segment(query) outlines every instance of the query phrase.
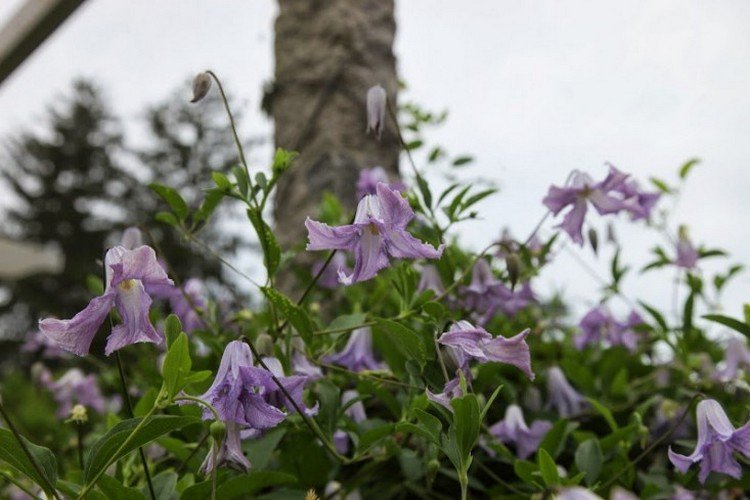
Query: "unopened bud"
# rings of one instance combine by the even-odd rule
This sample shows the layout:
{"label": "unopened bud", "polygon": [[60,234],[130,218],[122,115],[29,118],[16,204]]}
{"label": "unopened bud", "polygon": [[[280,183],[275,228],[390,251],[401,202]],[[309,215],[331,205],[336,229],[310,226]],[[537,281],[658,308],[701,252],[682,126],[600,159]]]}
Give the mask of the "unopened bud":
{"label": "unopened bud", "polygon": [[518,281],[520,275],[521,267],[521,262],[518,254],[514,253],[509,253],[506,257],[506,266],[511,285],[512,290]]}
{"label": "unopened bud", "polygon": [[367,95],[367,125],[366,132],[375,131],[379,139],[382,135],[385,122],[387,95],[385,89],[379,85],[375,85],[368,90]]}
{"label": "unopened bud", "polygon": [[607,226],[607,234],[606,232],[608,242],[615,245],[618,243],[617,236],[615,231],[614,226],[611,222]]}
{"label": "unopened bud", "polygon": [[269,334],[265,333],[260,333],[255,342],[256,349],[258,350],[259,354],[267,356],[273,356],[274,352],[274,343],[273,339]]}
{"label": "unopened bud", "polygon": [[304,498],[306,500],[320,500],[320,498],[317,494],[314,489],[309,489],[306,493],[306,494]]}
{"label": "unopened bud", "polygon": [[440,462],[436,459],[431,459],[427,465],[427,479],[429,483],[433,482],[440,468]]}
{"label": "unopened bud", "polygon": [[219,421],[215,421],[210,424],[209,431],[211,436],[216,443],[221,443],[225,439],[227,431],[225,422]]}
{"label": "unopened bud", "polygon": [[588,238],[592,248],[595,254],[598,254],[598,248],[599,244],[598,235],[597,231],[593,228],[588,229]]}
{"label": "unopened bud", "polygon": [[87,423],[88,419],[86,407],[80,404],[76,404],[71,410],[70,416],[68,420],[75,423],[80,424]]}
{"label": "unopened bud", "polygon": [[210,75],[206,72],[199,73],[195,78],[194,77],[192,91],[193,89],[193,97],[190,103],[195,103],[203,99],[208,93],[211,87],[212,83],[212,79]]}

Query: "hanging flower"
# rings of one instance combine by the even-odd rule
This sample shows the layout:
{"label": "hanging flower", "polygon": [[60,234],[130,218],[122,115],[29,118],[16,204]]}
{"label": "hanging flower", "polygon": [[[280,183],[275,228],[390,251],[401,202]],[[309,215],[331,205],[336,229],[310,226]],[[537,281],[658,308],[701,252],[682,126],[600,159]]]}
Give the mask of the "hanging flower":
{"label": "hanging flower", "polygon": [[554,407],[559,415],[566,418],[577,414],[583,411],[588,405],[586,399],[571,386],[561,369],[558,367],[550,367],[547,372],[548,407]]}
{"label": "hanging flower", "polygon": [[372,131],[376,133],[380,140],[385,124],[387,97],[385,89],[381,85],[376,85],[368,89],[366,100],[367,108],[367,123],[366,132],[368,133]]}
{"label": "hanging flower", "polygon": [[496,423],[489,428],[489,432],[500,441],[505,444],[515,444],[517,455],[520,459],[525,459],[533,454],[537,449],[541,441],[545,435],[551,428],[552,424],[547,421],[538,420],[532,423],[531,427],[527,426],[523,414],[522,409],[517,405],[510,405],[506,410],[504,419]]}
{"label": "hanging flower", "polygon": [[384,364],[376,360],[373,350],[372,343],[372,333],[369,327],[354,329],[350,334],[347,342],[342,351],[325,357],[323,361],[343,366],[354,372],[358,372],[370,370],[381,370],[385,368]]}

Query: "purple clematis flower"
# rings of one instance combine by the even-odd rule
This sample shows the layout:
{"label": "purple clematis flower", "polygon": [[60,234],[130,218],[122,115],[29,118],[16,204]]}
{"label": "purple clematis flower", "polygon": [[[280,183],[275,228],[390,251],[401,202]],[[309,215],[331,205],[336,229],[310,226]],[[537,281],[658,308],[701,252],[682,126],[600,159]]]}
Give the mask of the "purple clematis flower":
{"label": "purple clematis flower", "polygon": [[500,311],[509,317],[513,317],[521,310],[537,301],[536,297],[529,282],[524,282],[518,289],[512,290],[494,276],[489,263],[484,259],[479,259],[472,270],[472,280],[469,286],[463,288],[462,293],[465,307],[479,314],[478,322],[482,325],[486,324]]}
{"label": "purple clematis flower", "polygon": [[685,228],[681,226],[679,233],[678,240],[676,244],[676,257],[675,264],[679,267],[686,269],[693,269],[697,264],[699,257],[699,252],[692,244],[688,236]]}
{"label": "purple clematis flower", "polygon": [[54,399],[58,405],[58,410],[56,414],[59,418],[64,418],[69,416],[74,405],[79,404],[102,415],[111,405],[109,401],[104,398],[101,392],[95,375],[91,374],[86,375],[78,368],[71,368],[57,380],[53,379],[52,374],[44,367],[39,376],[39,383],[52,393]]}
{"label": "purple clematis flower", "polygon": [[204,287],[202,282],[198,279],[193,278],[188,280],[183,284],[182,289],[175,286],[169,295],[170,305],[173,313],[177,315],[180,320],[184,331],[188,333],[198,329],[205,328],[205,324],[196,310],[201,310],[206,307],[206,303],[204,299]]}
{"label": "purple clematis flower", "polygon": [[323,377],[323,373],[320,367],[317,366],[312,363],[303,352],[295,350],[292,356],[292,360],[291,361],[293,374],[307,377],[310,382],[315,381]]}
{"label": "purple clematis flower", "polygon": [[[303,391],[306,384],[310,381],[308,377],[300,375],[285,376],[281,362],[277,358],[271,357],[264,357],[263,362],[272,374],[274,375],[291,397],[296,405],[308,416],[313,416],[317,414],[319,405],[318,403],[312,408],[308,408],[303,401]],[[291,412],[296,412],[294,405],[288,399],[281,389],[272,380],[272,386],[266,388],[265,399],[268,403],[278,408],[284,407]]]}
{"label": "purple clematis flower", "polygon": [[565,417],[570,417],[583,411],[588,405],[586,399],[571,386],[561,369],[558,367],[552,367],[548,369],[547,376],[548,402],[547,407],[554,407],[560,416]]}
{"label": "purple clematis flower", "polygon": [[142,233],[139,228],[135,227],[130,227],[124,230],[119,245],[129,250],[133,250],[136,248],[144,245]]}
{"label": "purple clematis flower", "polygon": [[[453,408],[451,404],[452,399],[464,396],[464,392],[460,384],[460,375],[458,375],[445,384],[442,393],[434,393],[427,389],[426,390],[426,395],[429,400],[441,405],[452,412]],[[470,377],[465,380],[467,380],[467,384],[470,383]]]}
{"label": "purple clematis flower", "polygon": [[615,167],[610,167],[610,172],[602,182],[595,182],[588,174],[577,171],[573,172],[568,187],[551,186],[547,195],[543,200],[543,204],[556,216],[568,206],[572,207],[567,213],[559,226],[579,245],[583,244],[582,228],[589,202],[602,215],[615,213],[628,208],[621,196],[621,190],[628,175],[618,171]]}
{"label": "purple clematis flower", "polygon": [[214,451],[213,446],[209,451],[200,468],[200,472],[205,475],[208,475],[217,467],[225,466],[236,469],[242,472],[247,472],[251,467],[251,463],[244,454],[241,445],[242,438],[240,425],[233,422],[225,422],[226,428],[226,435],[218,450],[216,452],[216,461],[214,461]]}
{"label": "purple clematis flower", "polygon": [[386,90],[378,84],[368,89],[366,100],[367,108],[367,123],[366,132],[375,131],[380,140],[385,125],[385,121],[387,98]]}
{"label": "purple clematis flower", "polygon": [[417,287],[417,292],[421,293],[427,290],[432,290],[436,296],[442,295],[445,292],[445,288],[437,268],[434,265],[428,264],[421,267],[420,280]]}
{"label": "purple clematis flower", "polygon": [[625,347],[631,352],[635,352],[640,335],[635,328],[645,323],[636,311],[631,312],[626,321],[622,322],[616,320],[605,306],[598,306],[587,313],[581,320],[579,334],[574,337],[574,345],[581,351],[586,345],[598,343],[605,339],[611,346],[620,345]]}
{"label": "purple clematis flower", "polygon": [[[268,393],[278,389],[268,371],[254,366],[252,354],[247,344],[241,341],[232,341],[226,347],[214,381],[207,391],[199,397],[213,405],[222,420],[228,423],[233,422],[259,431],[274,427],[284,420],[286,414],[278,408],[268,403],[266,398]],[[211,419],[212,415],[209,410],[204,409],[203,419]]]}
{"label": "purple clematis flower", "polygon": [[[323,271],[317,283],[319,285],[325,288],[331,289],[335,289],[339,287],[339,272],[348,273],[352,272],[347,265],[346,255],[341,252],[336,252],[328,266]],[[312,277],[317,276],[325,264],[325,260],[318,260],[312,266]]]}
{"label": "purple clematis flower", "polygon": [[733,452],[738,452],[750,459],[750,422],[739,429],[734,428],[718,401],[707,399],[698,404],[696,412],[696,418],[698,429],[698,440],[694,452],[688,456],[675,453],[669,447],[668,456],[673,465],[683,473],[686,473],[692,464],[700,462],[699,481],[704,484],[710,472],[717,472],[725,474],[737,479],[742,478],[742,468],[733,456]]}
{"label": "purple clematis flower", "polygon": [[505,445],[511,443],[516,445],[517,456],[521,459],[525,459],[533,454],[537,449],[542,439],[552,426],[551,422],[539,420],[532,423],[531,427],[527,426],[523,414],[522,409],[517,405],[512,404],[507,408],[504,419],[496,423],[489,428],[489,432]]}
{"label": "purple clematis flower", "polygon": [[488,362],[498,362],[510,364],[517,367],[532,380],[536,377],[531,368],[530,354],[528,345],[525,340],[531,330],[527,329],[511,338],[507,338],[500,336],[494,337],[481,327],[477,327],[466,321],[460,321],[452,325],[450,329],[442,334],[438,340],[440,344],[452,347],[462,352],[467,358],[476,360],[481,363]]}
{"label": "purple clematis flower", "polygon": [[39,327],[43,334],[56,342],[62,348],[81,356],[88,353],[91,342],[112,308],[116,308],[123,322],[113,328],[105,348],[105,354],[108,355],[124,346],[140,342],[149,342],[160,344],[162,339],[149,320],[148,314],[152,300],[146,290],[151,287],[173,286],[172,281],[157,261],[154,250],[147,246],[141,246],[131,250],[118,246],[109,249],[105,257],[106,288],[104,294],[91,300],[87,307],[71,319],[65,320],[50,318],[39,321]]}
{"label": "purple clematis flower", "polygon": [[[367,419],[366,413],[362,401],[357,401],[349,406],[343,413],[354,422],[358,424]],[[348,453],[350,439],[346,431],[339,429],[334,432],[333,439],[334,444],[338,452],[342,454]],[[359,393],[355,390],[347,390],[342,393],[341,400],[341,405],[345,406],[351,401],[359,397]]]}
{"label": "purple clematis flower", "polygon": [[359,200],[368,195],[373,195],[377,194],[376,190],[378,182],[386,184],[392,189],[401,192],[405,191],[406,187],[403,182],[399,181],[393,182],[389,182],[389,178],[384,168],[380,166],[361,170],[359,176],[357,183],[357,199]]}
{"label": "purple clematis flower", "polygon": [[30,353],[35,353],[39,352],[44,359],[61,359],[70,356],[68,352],[60,348],[58,344],[46,336],[39,330],[29,331],[26,338],[20,348],[21,352]]}
{"label": "purple clematis flower", "polygon": [[369,327],[355,329],[351,332],[348,340],[342,351],[325,357],[323,361],[343,366],[354,372],[358,372],[370,370],[382,370],[385,368],[384,364],[376,360],[374,354],[372,344],[372,333]]}
{"label": "purple clematis flower", "polygon": [[423,258],[438,259],[442,254],[444,244],[437,249],[416,239],[406,231],[406,227],[415,215],[406,199],[383,183],[378,183],[376,190],[378,194],[365,196],[359,203],[353,224],[335,227],[309,219],[305,222],[309,239],[308,250],[351,250],[355,256],[355,268],[350,276],[339,270],[339,281],[346,285],[371,279],[382,269],[388,266],[390,258]]}
{"label": "purple clematis flower", "polygon": [[742,367],[746,370],[750,370],[750,351],[745,341],[737,337],[731,337],[727,342],[725,350],[725,356],[722,368],[715,372],[714,377],[717,380],[727,381],[736,379],[738,376],[738,372]]}
{"label": "purple clematis flower", "polygon": [[649,219],[654,208],[661,196],[661,192],[647,192],[640,189],[636,180],[628,179],[617,186],[614,190],[625,196],[623,201],[626,210],[630,213],[632,220]]}

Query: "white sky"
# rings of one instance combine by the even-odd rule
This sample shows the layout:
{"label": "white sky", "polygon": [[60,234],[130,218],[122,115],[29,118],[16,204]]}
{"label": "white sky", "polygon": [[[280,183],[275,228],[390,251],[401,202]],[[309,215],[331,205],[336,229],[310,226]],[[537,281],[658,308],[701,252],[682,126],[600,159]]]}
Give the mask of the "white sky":
{"label": "white sky", "polygon": [[[501,194],[480,206],[485,221],[464,225],[461,240],[475,248],[483,247],[508,224],[519,237],[526,235],[544,213],[541,201],[550,183],[562,183],[572,169],[588,170],[596,177],[604,174],[606,160],[642,179],[655,175],[671,180],[681,162],[693,156],[703,158],[682,197],[675,222],[690,222],[692,239],[730,250],[734,261],[750,261],[750,227],[745,220],[750,208],[750,62],[750,3],[742,0],[718,2],[671,0],[644,0],[625,2],[490,0],[400,0],[397,7],[398,37],[396,45],[400,74],[410,87],[408,97],[431,109],[449,109],[449,122],[428,137],[455,154],[471,153],[478,163],[466,172],[495,179],[502,188]],[[272,76],[274,1],[186,0],[90,0],[0,88],[0,137],[40,119],[44,105],[67,88],[75,75],[91,75],[103,84],[117,114],[135,122],[145,105],[162,99],[188,76],[209,67],[223,77],[231,91],[247,103],[245,131],[253,135],[270,134],[273,127],[258,110],[262,84]],[[552,289],[564,289],[581,305],[594,300],[596,284],[567,254],[560,254],[556,267],[542,278],[536,289],[543,295]],[[626,292],[664,306],[670,304],[672,272],[656,273],[641,279],[633,276],[626,282]],[[642,259],[656,239],[622,220],[621,237],[626,243],[625,258]],[[750,278],[744,275],[731,286],[725,302],[729,315],[740,316],[740,305],[750,298]],[[18,4],[20,0],[3,0],[0,4],[0,20]],[[252,160],[265,164],[269,151],[257,150]],[[587,248],[579,254],[590,261],[594,257]],[[591,264],[606,273],[606,261]]]}

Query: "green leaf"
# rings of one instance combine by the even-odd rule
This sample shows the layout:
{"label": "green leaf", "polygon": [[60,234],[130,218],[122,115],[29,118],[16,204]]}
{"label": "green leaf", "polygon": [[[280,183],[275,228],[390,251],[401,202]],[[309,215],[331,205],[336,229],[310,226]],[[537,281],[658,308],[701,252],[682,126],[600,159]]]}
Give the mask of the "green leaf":
{"label": "green leaf", "polygon": [[177,315],[171,314],[166,318],[164,327],[167,346],[169,348],[177,337],[182,331],[182,327],[181,322]]}
{"label": "green leaf", "polygon": [[586,398],[598,412],[602,415],[612,431],[617,431],[619,428],[610,410],[606,407],[597,401],[591,398]]}
{"label": "green leaf", "polygon": [[585,441],[578,447],[575,453],[575,463],[579,470],[585,473],[585,480],[588,485],[594,484],[599,476],[602,468],[603,456],[598,440],[593,438]]}
{"label": "green leaf", "polygon": [[133,488],[127,487],[113,477],[105,474],[101,476],[97,483],[98,487],[108,500],[145,500],[146,496],[137,489]]}
{"label": "green leaf", "polygon": [[224,192],[218,189],[212,189],[207,191],[205,196],[194,216],[194,222],[197,223],[208,220],[225,196]]}
{"label": "green leaf", "polygon": [[218,188],[225,191],[230,191],[232,188],[232,184],[227,177],[227,176],[220,172],[214,171],[211,175],[212,179]]}
{"label": "green leaf", "polygon": [[679,175],[680,179],[684,180],[688,175],[692,168],[700,163],[700,159],[696,158],[692,158],[682,165],[679,170]]}
{"label": "green leaf", "polygon": [[[219,485],[216,492],[216,498],[223,500],[227,500],[240,497],[250,497],[259,491],[267,487],[288,484],[295,484],[297,480],[296,476],[276,471],[252,471],[247,474],[241,475],[237,475]],[[181,500],[204,500],[211,497],[211,481],[209,480],[194,485],[186,489],[181,496]]]}
{"label": "green leaf", "polygon": [[153,218],[157,221],[175,227],[179,226],[179,221],[173,213],[169,212],[162,211],[157,213]]}
{"label": "green leaf", "polygon": [[746,336],[750,337],[750,326],[746,323],[736,319],[727,316],[716,314],[709,314],[707,315],[703,315],[702,318],[714,322],[719,323],[732,329]]}
{"label": "green leaf", "polygon": [[185,379],[189,375],[192,364],[189,351],[189,342],[186,334],[182,331],[172,344],[167,352],[163,365],[163,375],[165,384],[170,400],[185,387]]}
{"label": "green leaf", "polygon": [[249,190],[249,180],[245,171],[241,166],[238,165],[232,168],[232,172],[235,177],[236,182],[238,189],[243,197],[247,198]]}
{"label": "green leaf", "polygon": [[186,203],[179,193],[173,188],[157,183],[152,183],[148,186],[167,203],[179,220],[184,220],[188,214],[188,207]]}
{"label": "green leaf", "polygon": [[420,337],[414,330],[394,321],[385,319],[376,319],[377,324],[380,328],[379,331],[383,333],[386,338],[399,352],[405,356],[407,360],[414,360],[419,364],[421,368],[424,368],[426,361],[426,355],[424,343]]}
{"label": "green leaf", "polygon": [[453,167],[457,167],[465,165],[474,161],[473,157],[469,156],[461,156],[456,158],[455,158],[452,163]]}
{"label": "green leaf", "polygon": [[663,315],[659,311],[640,300],[639,303],[654,319],[664,331],[669,330],[668,325]]}
{"label": "green leaf", "polygon": [[290,168],[294,160],[298,157],[298,153],[294,151],[289,151],[282,148],[278,148],[275,153],[272,165],[272,170],[275,176],[277,176],[282,173],[289,168]]}
{"label": "green leaf", "polygon": [[278,268],[280,261],[281,251],[277,241],[272,231],[268,225],[257,210],[252,208],[248,208],[247,213],[248,217],[253,225],[259,238],[264,254],[264,264],[270,277],[273,276]]}
{"label": "green leaf", "polygon": [[115,461],[136,449],[143,446],[168,433],[186,426],[201,422],[200,418],[196,417],[164,415],[158,415],[150,418],[138,431],[122,450],[118,451],[121,445],[125,442],[141,421],[141,418],[135,418],[122,421],[113,427],[92,446],[87,458],[84,477],[87,482],[92,479],[110,463]]}
{"label": "green leaf", "polygon": [[429,210],[432,206],[432,195],[428,185],[424,178],[420,174],[417,177],[417,183],[425,204]]}
{"label": "green leaf", "polygon": [[357,448],[357,453],[362,454],[375,445],[383,439],[392,435],[394,427],[394,424],[386,424],[368,430],[360,436]]}
{"label": "green leaf", "polygon": [[455,433],[458,450],[464,460],[464,463],[468,463],[468,459],[479,435],[481,423],[480,416],[480,409],[477,397],[473,394],[468,394],[460,398],[454,398],[451,402],[454,411],[452,429]]}
{"label": "green leaf", "polygon": [[570,433],[577,427],[577,423],[571,423],[564,419],[562,419],[557,421],[547,433],[542,440],[539,447],[545,450],[554,457],[558,456],[564,448],[565,442]]}
{"label": "green leaf", "polygon": [[668,184],[664,181],[660,179],[655,177],[652,177],[649,179],[651,183],[661,191],[666,194],[672,193],[673,192],[672,188],[668,186]]}
{"label": "green leaf", "polygon": [[364,323],[366,319],[366,315],[363,313],[354,313],[352,314],[347,314],[335,317],[326,328],[326,330],[342,330],[358,327]]}
{"label": "green leaf", "polygon": [[243,442],[243,449],[252,465],[253,471],[264,470],[269,463],[273,454],[276,449],[278,444],[286,433],[287,429],[283,427],[277,427],[267,432],[261,437],[254,439],[250,439]]}
{"label": "green leaf", "polygon": [[[45,490],[48,495],[52,493],[45,485],[50,484],[55,485],[57,478],[57,464],[55,456],[51,450],[34,444],[21,436],[27,448],[41,469],[44,477],[39,474],[14,436],[11,431],[0,427],[0,460],[5,462],[14,469],[28,477]],[[43,481],[45,476],[48,480],[48,482]]]}
{"label": "green leaf", "polygon": [[[170,471],[163,471],[154,477],[152,481],[156,500],[171,500],[177,496],[174,495],[178,479],[177,473]],[[144,485],[141,490],[143,495],[150,494],[148,485]]]}
{"label": "green leaf", "polygon": [[538,464],[542,478],[547,486],[551,486],[556,485],[559,481],[559,476],[556,464],[554,460],[546,450],[540,448],[537,454]]}
{"label": "green leaf", "polygon": [[289,298],[277,290],[269,287],[262,287],[261,290],[271,303],[277,308],[281,315],[291,323],[301,336],[305,343],[309,343],[312,339],[312,335],[315,329],[315,324],[306,311],[292,302]]}

